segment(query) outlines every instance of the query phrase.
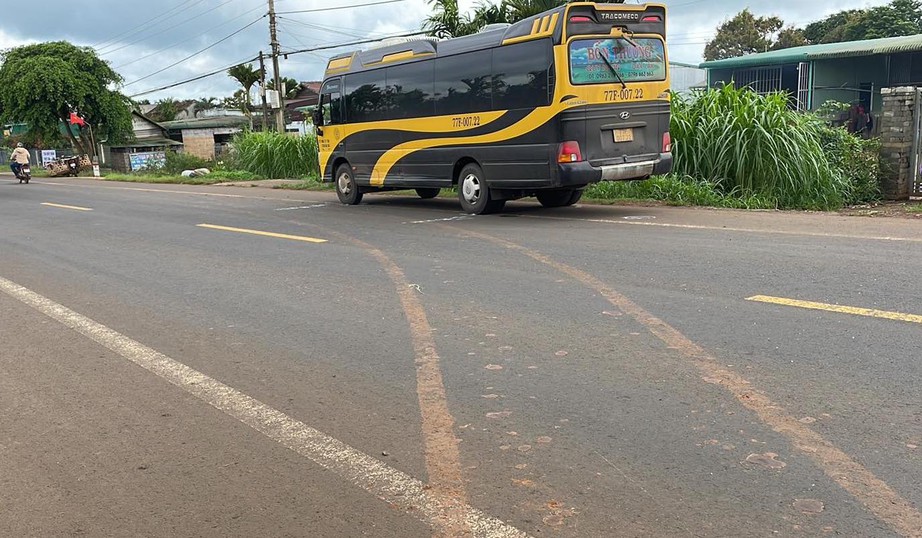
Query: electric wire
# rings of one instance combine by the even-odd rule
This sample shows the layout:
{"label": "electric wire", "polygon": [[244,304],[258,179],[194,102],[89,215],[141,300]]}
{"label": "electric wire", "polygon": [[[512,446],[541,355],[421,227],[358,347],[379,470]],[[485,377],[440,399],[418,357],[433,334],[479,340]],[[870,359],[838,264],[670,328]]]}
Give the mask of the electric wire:
{"label": "electric wire", "polygon": [[[205,1],[206,0],[198,0],[198,1],[182,9],[166,19],[164,19],[155,24],[146,24],[145,29],[150,30],[166,22],[170,18],[177,16],[184,12],[189,10]],[[113,46],[120,45],[117,41],[96,50],[99,56],[104,56],[121,49],[125,48],[125,45],[112,49]],[[148,39],[146,37],[142,37],[129,43],[132,44]]]}
{"label": "electric wire", "polygon": [[404,2],[408,0],[381,0],[376,2],[369,2],[360,4],[339,6],[333,6],[321,8],[308,9],[304,10],[284,11],[277,12],[277,15],[291,14],[306,13],[323,12],[336,10],[349,9],[395,3]]}
{"label": "electric wire", "polygon": [[259,60],[258,56],[233,63],[219,69],[200,75],[153,89],[147,90],[130,95],[129,98],[134,98],[169,89],[207,78],[219,74],[224,73],[229,69],[238,65],[250,63]]}
{"label": "electric wire", "polygon": [[172,8],[149,20],[143,22],[135,26],[121,32],[105,40],[92,45],[91,48],[96,49],[108,44],[140,28],[142,28],[151,24],[158,19],[169,16],[174,11],[195,0],[187,0],[181,2]]}
{"label": "electric wire", "polygon": [[163,68],[124,85],[123,87],[127,87],[154,76],[180,64],[198,55],[235,36],[262,20],[267,15],[263,15],[257,19],[227,36],[196,52],[178,61]]}
{"label": "electric wire", "polygon": [[[115,67],[115,69],[119,69],[135,63],[183,44],[200,39],[202,35],[206,35],[210,32],[227,25],[243,17],[263,8],[261,1],[260,5],[239,15],[201,32],[186,39],[172,44],[163,48]],[[235,0],[229,0],[222,5],[230,3]]]}

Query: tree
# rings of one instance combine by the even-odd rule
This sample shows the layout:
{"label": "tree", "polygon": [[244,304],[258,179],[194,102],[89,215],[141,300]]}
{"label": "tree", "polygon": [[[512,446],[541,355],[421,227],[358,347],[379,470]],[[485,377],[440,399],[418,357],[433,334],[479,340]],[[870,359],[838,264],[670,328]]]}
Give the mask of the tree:
{"label": "tree", "polygon": [[3,53],[3,64],[0,68],[0,110],[3,120],[25,122],[36,135],[49,142],[62,139],[60,124],[68,125],[73,113],[86,122],[86,129],[80,128],[78,139],[72,128],[63,129],[77,152],[95,156],[94,138],[114,143],[130,139],[133,135],[130,100],[114,88],[124,80],[89,47],[78,47],[62,41],[28,45],[11,49]]}
{"label": "tree", "polygon": [[847,10],[835,13],[819,21],[813,22],[805,27],[804,34],[809,43],[817,44],[913,35],[922,33],[922,2],[915,0],[892,0],[890,4],[869,9]]}
{"label": "tree", "polygon": [[784,23],[779,17],[755,17],[747,8],[731,19],[726,21],[719,26],[715,38],[706,44],[704,55],[705,59],[709,61],[730,58],[770,50],[774,43],[772,36],[780,30]]}
{"label": "tree", "polygon": [[487,1],[481,2],[475,9],[473,13],[460,13],[457,0],[429,0],[429,4],[434,6],[434,11],[424,22],[422,29],[432,36],[442,38],[457,37],[477,33],[489,24],[500,23],[514,23],[529,17],[560,6],[566,4],[568,0],[502,0],[498,3]]}
{"label": "tree", "polygon": [[181,108],[181,103],[172,98],[165,98],[157,101],[155,108],[149,113],[149,117],[154,121],[163,122],[175,120]]}
{"label": "tree", "polygon": [[[292,99],[297,96],[301,88],[300,83],[295,79],[286,77],[282,77],[281,81],[285,92],[284,99]],[[274,90],[274,81],[268,81],[266,85],[267,89]]]}
{"label": "tree", "polygon": [[568,0],[504,0],[501,5],[503,11],[506,15],[506,22],[512,23],[560,6],[566,4]]}
{"label": "tree", "polygon": [[246,112],[247,114],[252,105],[251,90],[254,85],[261,79],[260,72],[254,68],[251,64],[241,64],[228,69],[227,74],[239,82],[243,88],[245,104],[247,108]]}
{"label": "tree", "polygon": [[803,31],[801,29],[790,26],[780,30],[777,38],[771,48],[773,50],[777,50],[807,45],[808,43]]}
{"label": "tree", "polygon": [[474,21],[470,15],[460,13],[457,0],[428,0],[429,4],[434,6],[434,12],[423,21],[422,29],[432,36],[440,38],[450,38],[473,34],[480,30],[482,26],[478,21]]}

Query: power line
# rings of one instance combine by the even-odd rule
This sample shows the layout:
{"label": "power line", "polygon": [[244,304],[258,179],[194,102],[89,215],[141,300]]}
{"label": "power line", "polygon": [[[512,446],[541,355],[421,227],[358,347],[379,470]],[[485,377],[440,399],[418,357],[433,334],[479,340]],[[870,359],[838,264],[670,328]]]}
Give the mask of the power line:
{"label": "power line", "polygon": [[172,12],[193,1],[194,0],[186,0],[185,2],[181,2],[172,8],[149,20],[145,21],[140,24],[122,32],[117,34],[110,38],[92,45],[90,47],[95,49],[111,42],[138,29],[149,25],[158,19],[169,16]]}
{"label": "power line", "polygon": [[277,12],[278,15],[289,14],[308,13],[329,11],[336,10],[349,9],[395,3],[407,1],[408,0],[380,0],[382,1],[364,3],[360,4],[345,6],[336,6],[303,10],[287,11]]}
{"label": "power line", "polygon": [[329,45],[290,51],[283,53],[284,56],[313,52],[321,50],[326,50],[346,47],[359,45],[378,42],[384,39],[404,37],[411,37],[429,34],[424,31],[419,31],[419,32],[391,35],[379,38]]}
{"label": "power line", "polygon": [[[189,10],[205,1],[206,0],[199,0],[174,13],[170,16],[154,24],[148,23],[144,25],[147,30],[164,23],[169,19]],[[125,48],[125,46],[118,47],[114,49],[110,48],[118,44],[116,41],[100,48],[97,51],[100,56],[108,55],[118,50]],[[129,43],[129,45],[148,39],[143,37]],[[108,49],[110,50],[103,50]]]}
{"label": "power line", "polygon": [[[124,44],[117,48],[109,50],[100,55],[108,55],[131,46],[140,42],[145,41],[176,29],[187,24],[212,12],[232,2],[234,0],[226,0],[226,1],[199,14],[187,19],[176,25],[168,27],[160,31]],[[239,16],[230,20],[234,20],[241,17]],[[200,32],[199,35],[200,35],[206,32]],[[231,21],[226,21],[225,24]]]}
{"label": "power line", "polygon": [[266,16],[262,16],[257,19],[227,36],[198,51],[172,64],[152,73],[124,85],[123,87],[126,87],[147,79],[182,63],[204,52],[225,41],[238,34],[262,20]]}
{"label": "power line", "polygon": [[[192,41],[200,39],[202,35],[205,35],[212,31],[224,26],[257,10],[263,9],[262,0],[260,0],[260,5],[233,18],[223,22],[206,30],[199,32],[195,35],[184,40],[177,42],[146,55],[142,56],[123,64],[119,65],[114,69],[120,69],[127,66],[150,57],[161,53],[167,50],[186,43]],[[229,0],[217,7],[219,7],[232,2],[234,0]]]}
{"label": "power line", "polygon": [[233,66],[249,63],[258,60],[259,56],[247,59],[228,65],[217,70],[181,81],[157,88],[134,94],[129,96],[129,98],[133,98],[169,89],[210,77],[225,72]]}

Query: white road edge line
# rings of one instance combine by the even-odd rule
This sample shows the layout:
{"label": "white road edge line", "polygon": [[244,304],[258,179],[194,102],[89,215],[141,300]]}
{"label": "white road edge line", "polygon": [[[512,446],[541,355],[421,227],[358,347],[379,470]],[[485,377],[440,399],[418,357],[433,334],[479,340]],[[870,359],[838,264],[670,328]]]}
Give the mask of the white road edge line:
{"label": "white road edge line", "polygon": [[522,215],[526,218],[545,220],[559,220],[577,222],[585,222],[609,224],[671,228],[695,230],[707,230],[727,232],[810,237],[851,239],[902,242],[922,242],[922,238],[914,237],[874,236],[816,232],[805,232],[748,228],[696,225],[630,220],[554,217],[531,215]]}
{"label": "white road edge line", "polygon": [[[445,519],[450,512],[458,509],[457,502],[432,495],[421,481],[389,466],[245,394],[39,294],[0,276],[0,290],[187,392],[286,447],[395,507],[435,528],[435,522]],[[465,504],[461,508],[474,536],[487,538],[528,537],[526,533]]]}

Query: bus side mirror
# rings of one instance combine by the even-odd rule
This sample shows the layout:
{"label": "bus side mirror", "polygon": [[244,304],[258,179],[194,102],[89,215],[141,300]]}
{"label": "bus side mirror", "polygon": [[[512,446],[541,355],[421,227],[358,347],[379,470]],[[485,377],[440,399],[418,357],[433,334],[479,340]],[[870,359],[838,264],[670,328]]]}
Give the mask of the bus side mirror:
{"label": "bus side mirror", "polygon": [[321,127],[324,125],[323,120],[324,120],[322,110],[318,107],[313,110],[312,114],[312,118],[313,122],[316,127]]}

